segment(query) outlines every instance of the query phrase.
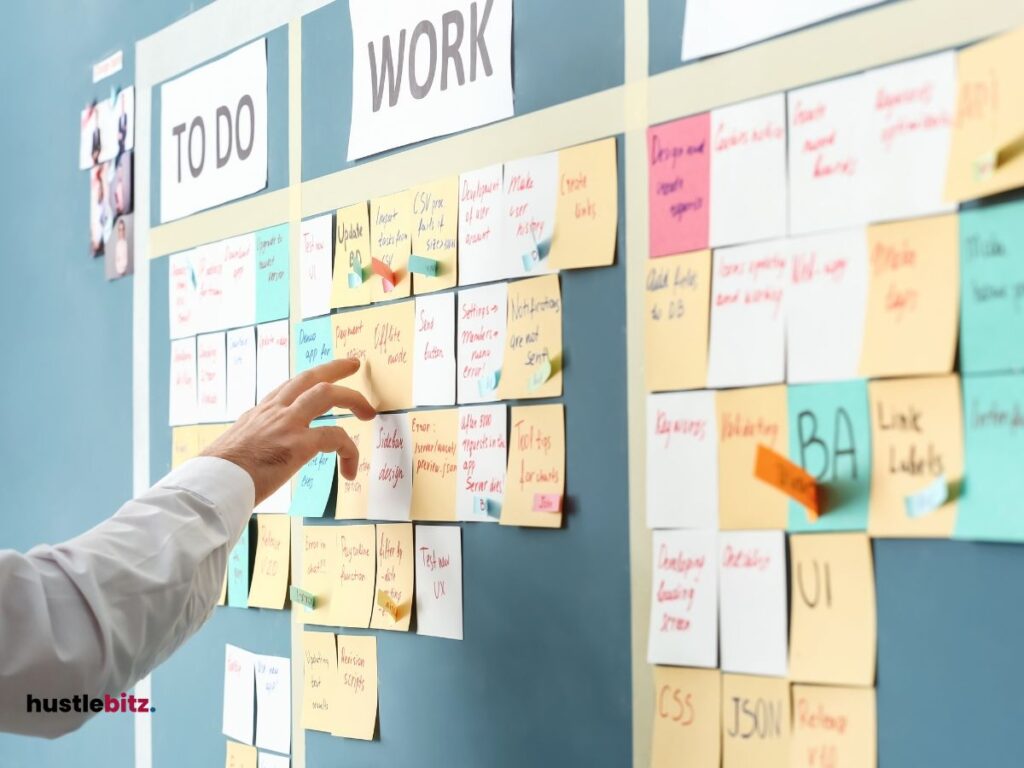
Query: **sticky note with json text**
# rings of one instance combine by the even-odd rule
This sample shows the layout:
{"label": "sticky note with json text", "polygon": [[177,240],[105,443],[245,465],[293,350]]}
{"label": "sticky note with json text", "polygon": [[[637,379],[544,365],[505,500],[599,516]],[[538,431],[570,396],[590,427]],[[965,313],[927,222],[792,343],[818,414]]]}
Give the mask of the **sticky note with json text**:
{"label": "sticky note with json text", "polygon": [[651,768],[678,768],[681,755],[685,755],[687,764],[696,768],[721,768],[721,672],[716,669],[696,669],[659,666],[653,669],[655,696],[651,753]]}
{"label": "sticky note with json text", "polygon": [[412,255],[433,262],[434,274],[417,273],[413,275],[413,287],[416,295],[453,287],[457,281],[457,258],[459,211],[459,178],[454,176],[412,188],[410,195],[412,210]]}
{"label": "sticky note with json text", "polygon": [[791,716],[789,684],[787,680],[744,675],[722,674],[722,714],[723,768],[789,768],[791,728]]}
{"label": "sticky note with json text", "polygon": [[658,257],[676,253],[707,249],[709,242],[710,175],[710,114],[701,114],[648,128],[647,133],[650,219],[649,246],[649,257]]}
{"label": "sticky note with json text", "polygon": [[559,178],[556,219],[549,260],[552,269],[566,269],[607,266],[614,262],[618,219],[618,183],[616,149],[616,138],[608,138],[560,150],[558,154]]}
{"label": "sticky note with json text", "polygon": [[859,768],[874,768],[877,764],[877,726],[876,693],[873,688],[834,687],[813,685],[792,685],[793,716],[791,742],[791,766],[847,766]]}
{"label": "sticky note with json text", "polygon": [[411,517],[415,520],[454,521],[456,517],[456,502],[458,467],[458,430],[459,412],[456,408],[413,412],[408,414],[413,448]]}
{"label": "sticky note with json text", "polygon": [[[408,523],[377,524],[377,555],[375,601],[370,628],[408,631],[414,598],[413,592],[414,580],[414,550],[412,525]],[[390,610],[380,599],[380,592],[386,593],[394,610]]]}
{"label": "sticky note with json text", "polygon": [[702,388],[706,386],[711,276],[711,251],[704,250],[647,261],[645,285],[645,387],[650,392]]}
{"label": "sticky note with json text", "polygon": [[338,714],[334,721],[333,736],[370,740],[374,738],[378,709],[377,636],[356,636],[339,634],[337,638]]}
{"label": "sticky note with json text", "polygon": [[461,640],[463,636],[463,615],[461,530],[460,526],[433,526],[419,525],[415,527],[416,563],[417,634]]}
{"label": "sticky note with json text", "polygon": [[498,390],[501,399],[520,399],[554,397],[562,394],[562,372],[563,362],[562,339],[562,302],[558,275],[548,275],[509,283],[507,299],[507,323],[503,364]]}
{"label": "sticky note with json text", "polygon": [[517,406],[510,409],[508,468],[504,501],[500,520],[501,524],[553,528],[561,527],[564,508],[565,480],[565,425],[564,404],[557,403],[532,406]]}

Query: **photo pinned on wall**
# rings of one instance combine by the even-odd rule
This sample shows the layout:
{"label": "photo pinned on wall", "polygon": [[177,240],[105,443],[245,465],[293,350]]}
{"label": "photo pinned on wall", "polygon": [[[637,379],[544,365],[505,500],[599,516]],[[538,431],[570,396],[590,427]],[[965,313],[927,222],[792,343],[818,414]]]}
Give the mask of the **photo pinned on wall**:
{"label": "photo pinned on wall", "polygon": [[113,175],[113,163],[96,164],[90,171],[90,249],[93,256],[103,255],[105,242],[109,239],[112,230],[113,218],[110,189]]}
{"label": "photo pinned on wall", "polygon": [[111,239],[107,242],[105,249],[105,274],[108,281],[123,278],[133,273],[133,214],[128,213],[117,216],[113,223]]}
{"label": "photo pinned on wall", "polygon": [[131,239],[133,199],[134,88],[113,89],[109,98],[95,101],[81,112],[79,166],[90,171],[90,252],[95,257],[107,254],[105,272],[108,279],[116,279],[132,273]]}

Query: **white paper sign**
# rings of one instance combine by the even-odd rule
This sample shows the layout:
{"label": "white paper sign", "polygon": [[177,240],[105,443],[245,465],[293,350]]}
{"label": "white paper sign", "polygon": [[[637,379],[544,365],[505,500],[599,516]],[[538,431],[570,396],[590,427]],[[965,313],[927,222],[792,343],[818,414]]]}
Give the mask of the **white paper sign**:
{"label": "white paper sign", "polygon": [[788,278],[788,257],[785,239],[716,250],[713,254],[713,264],[708,372],[707,381],[709,388],[752,386],[782,382],[785,378],[785,291]]}
{"label": "white paper sign", "polygon": [[415,530],[415,569],[417,634],[461,640],[463,636],[461,529],[457,526],[438,526],[416,525]]}
{"label": "white paper sign", "polygon": [[867,236],[863,228],[790,240],[791,277],[786,296],[787,336],[787,380],[792,383],[836,381],[857,378],[863,336],[868,282]]}
{"label": "white paper sign", "polygon": [[372,451],[370,463],[368,509],[370,519],[405,521],[410,520],[410,511],[412,487],[412,464],[413,446],[407,413],[380,414],[374,418],[372,434]]}
{"label": "white paper sign", "polygon": [[498,283],[458,292],[457,338],[457,395],[459,404],[494,401],[498,399],[498,387],[503,361],[507,323],[507,283]]}
{"label": "white paper sign", "polygon": [[718,544],[716,530],[663,530],[653,532],[651,612],[647,663],[712,668],[718,665],[718,602],[716,552]]}
{"label": "white paper sign", "polygon": [[331,309],[333,240],[333,219],[329,213],[312,219],[301,221],[299,246],[300,260],[300,311],[303,319],[329,314]]}
{"label": "white paper sign", "polygon": [[290,750],[291,740],[291,703],[290,658],[257,655],[255,659],[256,713],[256,735],[255,742],[257,747],[287,754]]}
{"label": "white paper sign", "polygon": [[647,395],[647,481],[646,501],[647,526],[653,528],[697,528],[718,529],[718,445],[714,391],[689,391]]}
{"label": "white paper sign", "polygon": [[451,405],[455,403],[456,360],[455,353],[455,293],[448,292],[416,297],[413,373],[413,401],[415,406]]}
{"label": "white paper sign", "polygon": [[458,521],[498,522],[503,502],[507,460],[507,410],[504,404],[459,408],[458,447],[457,459],[458,463],[456,509]]}
{"label": "white paper sign", "polygon": [[256,326],[257,340],[256,377],[256,402],[262,401],[267,394],[289,378],[289,320],[281,320]]}
{"label": "white paper sign", "polygon": [[267,183],[268,127],[266,39],[262,38],[224,57],[162,85],[160,89],[161,111],[160,134],[160,191],[161,221],[166,222],[263,189]]}
{"label": "white paper sign", "polygon": [[198,400],[197,379],[197,345],[195,336],[175,340],[171,342],[170,384],[169,403],[169,425],[174,426],[195,424],[197,420],[197,404]]}
{"label": "white paper sign", "polygon": [[224,250],[218,242],[197,247],[192,253],[192,261],[196,284],[196,331],[201,333],[226,329],[224,292],[225,288],[224,273]]}
{"label": "white paper sign", "polygon": [[198,297],[198,284],[193,262],[194,251],[190,250],[168,256],[169,288],[169,308],[170,338],[175,339],[193,335],[198,331],[198,325],[196,312]]}
{"label": "white paper sign", "polygon": [[489,123],[513,115],[512,68],[512,0],[427,0],[386,4],[373,0],[349,0],[353,42],[352,89],[352,116],[347,159],[352,160],[403,145]]}
{"label": "white paper sign", "polygon": [[550,272],[548,256],[555,225],[559,178],[558,152],[552,152],[506,163],[504,169],[504,216],[502,224],[502,277],[522,277]]}
{"label": "white paper sign", "polygon": [[235,740],[253,746],[255,711],[255,700],[254,693],[256,656],[245,650],[226,643],[225,648],[225,666],[222,727],[223,734]]}
{"label": "white paper sign", "polygon": [[787,674],[787,607],[785,545],[785,533],[781,531],[744,531],[740,532],[723,532],[719,536],[721,668],[725,672],[783,677]]}
{"label": "white paper sign", "polygon": [[759,99],[711,111],[710,210],[710,243],[712,247],[745,243],[782,237],[787,233],[787,216],[786,116],[784,94],[778,93]]}
{"label": "white paper sign", "polygon": [[255,406],[256,368],[257,351],[254,326],[228,331],[226,335],[227,357],[226,402],[226,418],[230,421],[237,420],[244,412]]}
{"label": "white paper sign", "polygon": [[225,327],[234,328],[253,325],[255,321],[256,275],[255,252],[255,233],[250,233],[221,241],[218,245],[223,251],[224,297],[224,306],[222,314]]}
{"label": "white paper sign", "polygon": [[788,92],[790,209],[790,234],[803,234],[858,226],[867,222],[867,166],[865,160],[865,79],[858,75]]}
{"label": "white paper sign", "polygon": [[226,421],[226,341],[224,332],[197,336],[197,416],[199,422],[204,423]]}
{"label": "white paper sign", "polygon": [[469,285],[503,279],[501,254],[502,240],[501,234],[504,208],[503,166],[500,164],[460,175],[458,273],[459,285]]}

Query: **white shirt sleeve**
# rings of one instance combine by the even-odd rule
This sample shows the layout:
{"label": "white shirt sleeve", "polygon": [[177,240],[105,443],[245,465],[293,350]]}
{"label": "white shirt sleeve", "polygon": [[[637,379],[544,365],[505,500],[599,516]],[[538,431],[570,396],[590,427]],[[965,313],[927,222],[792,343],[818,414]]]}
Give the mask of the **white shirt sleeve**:
{"label": "white shirt sleeve", "polygon": [[75,729],[91,716],[91,712],[28,712],[28,699],[119,696],[169,656],[209,618],[221,592],[228,554],[247,524],[254,506],[254,486],[249,473],[232,463],[215,457],[200,457],[183,464],[138,498],[125,504],[114,516],[89,531],[62,544],[37,546],[26,554],[0,549],[0,730],[54,738]]}

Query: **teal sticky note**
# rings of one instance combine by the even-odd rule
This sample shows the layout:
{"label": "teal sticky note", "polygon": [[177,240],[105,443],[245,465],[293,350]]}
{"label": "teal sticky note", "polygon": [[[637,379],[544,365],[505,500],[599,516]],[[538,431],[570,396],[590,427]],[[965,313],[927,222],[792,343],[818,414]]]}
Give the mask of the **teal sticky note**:
{"label": "teal sticky note", "polygon": [[1024,333],[1024,200],[963,211],[959,217],[961,281],[961,311],[960,364],[962,373],[1000,372],[1024,368],[1024,346],[1018,342]]}
{"label": "teal sticky note", "polygon": [[246,525],[237,543],[229,554],[227,568],[227,604],[232,607],[248,608],[249,578],[249,526]]}
{"label": "teal sticky note", "polygon": [[816,478],[824,498],[823,513],[815,523],[808,521],[806,509],[793,501],[789,504],[788,529],[795,532],[840,531],[866,531],[871,471],[871,456],[869,407],[866,381],[860,380],[843,382],[790,386],[787,391],[788,408],[789,458]]}
{"label": "teal sticky note", "polygon": [[1024,542],[1024,474],[1021,470],[1021,458],[1024,454],[1024,375],[1004,375],[988,377],[963,377],[965,448],[965,474],[957,498],[958,510],[953,538],[995,541]]}
{"label": "teal sticky note", "polygon": [[332,327],[330,315],[304,321],[298,325],[295,335],[293,372],[296,374],[321,364],[331,361],[333,357],[333,348]]}
{"label": "teal sticky note", "polygon": [[413,254],[409,256],[408,265],[409,272],[433,277],[437,275],[438,269],[438,264],[437,260]]}
{"label": "teal sticky note", "polygon": [[298,605],[302,605],[307,612],[311,612],[316,604],[316,600],[315,595],[292,584],[289,588],[289,596],[291,601]]}
{"label": "teal sticky note", "polygon": [[[323,517],[337,476],[336,467],[337,453],[318,453],[299,470],[293,490],[289,514],[293,516],[310,517]],[[335,419],[324,419],[310,424],[315,428],[335,425]]]}
{"label": "teal sticky note", "polygon": [[290,281],[289,256],[289,228],[287,223],[255,232],[256,284],[256,322],[260,323],[289,318]]}

